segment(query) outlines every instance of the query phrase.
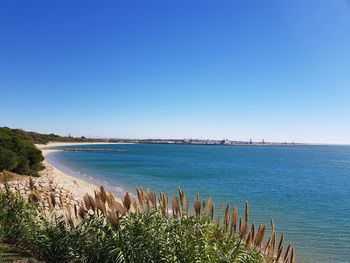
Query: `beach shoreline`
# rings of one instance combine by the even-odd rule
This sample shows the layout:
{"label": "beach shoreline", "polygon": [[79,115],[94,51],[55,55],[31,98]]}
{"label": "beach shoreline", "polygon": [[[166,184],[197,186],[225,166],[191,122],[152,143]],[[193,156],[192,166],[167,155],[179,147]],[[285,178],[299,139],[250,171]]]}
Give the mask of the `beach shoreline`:
{"label": "beach shoreline", "polygon": [[[61,151],[55,147],[82,145],[103,144],[110,144],[108,143],[97,142],[75,143],[69,143],[51,142],[47,144],[36,144],[35,146],[41,151],[44,158],[43,164],[45,167],[45,169],[39,172],[40,177],[37,179],[41,179],[53,181],[58,185],[67,191],[71,192],[74,197],[78,200],[83,200],[86,194],[94,195],[94,193],[101,186],[105,187],[109,191],[113,193],[117,199],[123,198],[121,197],[126,191],[122,188],[118,186],[112,186],[102,180],[100,180],[96,177],[79,176],[73,172],[69,172],[58,165],[50,157],[56,152]],[[119,143],[110,143],[113,144],[121,144]],[[54,147],[56,149],[49,149]]]}

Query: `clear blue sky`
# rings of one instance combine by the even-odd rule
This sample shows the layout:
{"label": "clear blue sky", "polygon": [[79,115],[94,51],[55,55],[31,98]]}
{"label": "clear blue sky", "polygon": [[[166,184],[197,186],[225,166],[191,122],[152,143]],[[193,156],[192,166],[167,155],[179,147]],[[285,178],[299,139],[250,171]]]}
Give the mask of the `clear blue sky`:
{"label": "clear blue sky", "polygon": [[50,133],[108,137],[143,138],[222,138],[246,140],[287,141],[332,143],[350,143],[350,0],[323,0],[257,1],[243,0],[215,1],[162,0],[158,1],[33,1],[1,0],[0,5],[0,125]]}

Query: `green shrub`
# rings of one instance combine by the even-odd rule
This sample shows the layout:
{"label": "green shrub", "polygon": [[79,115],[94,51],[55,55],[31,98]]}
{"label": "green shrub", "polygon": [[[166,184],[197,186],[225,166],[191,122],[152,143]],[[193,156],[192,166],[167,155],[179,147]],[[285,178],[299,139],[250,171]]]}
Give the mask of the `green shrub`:
{"label": "green shrub", "polygon": [[126,216],[121,223],[121,244],[124,255],[127,262],[185,262],[189,263],[196,262],[264,262],[264,258],[256,252],[247,249],[244,242],[231,236],[220,234],[217,225],[211,223],[206,218],[198,219],[193,216],[185,216],[181,218],[174,218],[170,220],[165,217],[158,211],[152,209],[141,213],[131,213]]}
{"label": "green shrub", "polygon": [[18,164],[17,155],[12,151],[8,149],[4,148],[0,148],[0,171],[7,170],[11,170],[15,168]]}
{"label": "green shrub", "polygon": [[121,242],[119,230],[112,226],[108,220],[105,216],[99,216],[94,214],[90,214],[77,227],[80,232],[80,249],[84,262],[92,263],[97,262],[116,263],[121,262],[125,262],[121,248]]}
{"label": "green shrub", "polygon": [[35,245],[37,256],[41,259],[43,259],[48,262],[58,263],[61,262],[71,262],[80,258],[79,248],[80,234],[76,229],[72,228],[61,218],[56,218],[54,223],[43,221],[43,226],[40,231],[37,232],[33,241],[34,246]]}
{"label": "green shrub", "polygon": [[30,203],[22,198],[20,195],[11,193],[8,189],[7,183],[6,186],[6,191],[0,193],[0,241],[6,243],[13,244],[17,244],[25,246],[31,246],[34,237],[36,232],[41,226],[42,216],[39,210],[35,204]]}
{"label": "green shrub", "polygon": [[22,174],[37,176],[39,171],[43,169],[43,165],[41,163],[44,159],[42,155],[41,151],[36,148],[32,140],[26,136],[18,130],[14,130],[7,128],[0,128],[0,171],[6,170],[17,173]]}
{"label": "green shrub", "polygon": [[[21,196],[10,193],[8,189],[0,194],[0,242],[4,242],[14,244],[30,252],[39,259],[48,262],[92,262],[145,263],[149,262],[170,263],[176,262],[187,263],[197,262],[218,263],[247,263],[280,262],[283,246],[283,235],[277,245],[276,233],[272,222],[272,233],[267,244],[262,244],[266,226],[260,226],[256,231],[254,223],[248,231],[248,206],[246,202],[244,222],[240,218],[238,228],[236,229],[237,210],[233,209],[232,217],[227,207],[223,221],[213,222],[213,205],[211,201],[202,206],[197,199],[195,203],[195,214],[188,213],[184,191],[180,191],[181,206],[174,197],[173,201],[172,216],[168,215],[167,202],[156,202],[154,193],[139,192],[139,206],[133,201],[134,212],[126,211],[130,209],[129,194],[124,199],[124,207],[115,203],[104,191],[96,192],[95,200],[86,197],[85,204],[75,214],[75,218],[69,215],[65,217],[56,217],[54,210],[50,216],[44,217],[36,204],[24,200]],[[295,262],[294,251],[289,244],[286,250],[283,262]],[[162,193],[159,200],[165,200]]]}

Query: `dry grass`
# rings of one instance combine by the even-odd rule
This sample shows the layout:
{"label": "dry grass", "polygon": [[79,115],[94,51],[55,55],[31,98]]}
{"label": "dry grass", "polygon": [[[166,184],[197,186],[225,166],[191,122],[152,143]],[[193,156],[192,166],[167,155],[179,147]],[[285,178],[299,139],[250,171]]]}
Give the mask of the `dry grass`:
{"label": "dry grass", "polygon": [[[246,249],[255,251],[263,255],[267,262],[282,262],[295,263],[295,250],[289,245],[284,249],[284,235],[282,233],[278,241],[273,220],[271,220],[271,235],[266,238],[266,225],[260,225],[256,228],[255,223],[249,224],[249,206],[246,200],[245,205],[243,221],[239,215],[237,207],[221,204],[219,211],[217,213],[217,220],[214,221],[215,206],[211,197],[206,200],[201,200],[198,193],[193,203],[194,215],[189,211],[189,203],[183,189],[178,188],[178,196],[174,195],[171,199],[171,207],[169,210],[169,197],[161,191],[158,195],[154,192],[140,188],[136,189],[137,199],[131,197],[129,193],[126,193],[120,204],[113,195],[102,187],[97,191],[95,191],[94,196],[87,194],[84,197],[84,202],[79,206],[70,207],[70,204],[65,204],[63,199],[60,200],[61,205],[65,210],[64,216],[66,221],[73,227],[86,218],[89,214],[106,217],[111,225],[118,228],[120,221],[129,213],[141,213],[151,210],[159,211],[162,216],[167,220],[171,221],[176,219],[181,221],[193,216],[197,220],[207,220],[208,223],[216,225],[217,230],[215,235],[219,238],[225,236],[241,240],[245,245]],[[45,201],[35,189],[32,179],[29,178],[30,188],[32,192],[33,200],[40,203]],[[48,202],[50,207],[50,211],[54,211],[57,205],[54,194],[51,194],[48,198]]]}
{"label": "dry grass", "polygon": [[21,178],[23,178],[23,176],[12,172],[6,171],[4,171],[0,173],[0,183],[9,182],[16,179]]}

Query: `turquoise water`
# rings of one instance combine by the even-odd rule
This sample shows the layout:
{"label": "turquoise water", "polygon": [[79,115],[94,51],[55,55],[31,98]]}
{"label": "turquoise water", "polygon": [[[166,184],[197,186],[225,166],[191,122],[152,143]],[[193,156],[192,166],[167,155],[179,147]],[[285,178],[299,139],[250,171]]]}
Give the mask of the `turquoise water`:
{"label": "turquoise water", "polygon": [[118,186],[133,192],[136,186],[148,187],[154,190],[161,190],[170,194],[175,192],[178,186],[183,186],[191,200],[198,191],[203,199],[212,196],[218,207],[221,201],[236,203],[242,213],[244,201],[249,200],[251,218],[256,222],[267,224],[270,218],[274,219],[277,231],[283,231],[288,239],[296,248],[298,258],[300,262],[350,262],[350,147],[346,146],[241,146],[230,147],[220,146],[164,145],[136,145],[100,145],[76,146],[80,148],[121,149],[116,152],[73,152],[61,151],[53,154],[48,158],[62,169],[68,169],[109,183],[111,187]]}

